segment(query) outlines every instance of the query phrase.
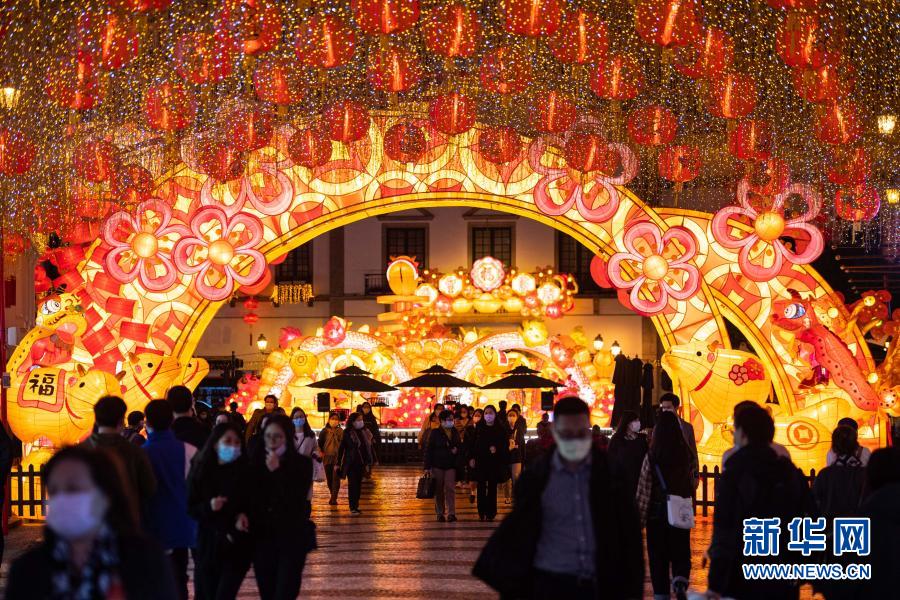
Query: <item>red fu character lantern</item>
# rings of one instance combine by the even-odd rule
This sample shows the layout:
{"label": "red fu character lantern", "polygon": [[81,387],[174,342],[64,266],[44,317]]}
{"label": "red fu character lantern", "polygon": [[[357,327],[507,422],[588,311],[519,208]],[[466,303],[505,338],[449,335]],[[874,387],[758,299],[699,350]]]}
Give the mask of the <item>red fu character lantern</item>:
{"label": "red fu character lantern", "polygon": [[266,52],[275,47],[281,37],[282,27],[281,13],[277,4],[268,0],[221,0],[215,21],[216,37],[235,52],[242,52],[248,56]]}
{"label": "red fu character lantern", "polygon": [[483,56],[480,68],[480,80],[486,90],[504,95],[509,94],[519,93],[527,89],[532,77],[531,65],[529,59],[521,53],[509,47],[501,47]]}
{"label": "red fu character lantern", "polygon": [[240,107],[229,114],[227,120],[226,132],[228,144],[240,152],[252,151],[263,147],[270,141],[274,128],[274,119],[271,114],[260,109]]}
{"label": "red fu character lantern", "polygon": [[531,127],[542,133],[560,133],[570,129],[577,116],[577,109],[573,101],[556,91],[551,91],[545,95],[536,96],[533,98],[529,114],[529,120]]}
{"label": "red fu character lantern", "polygon": [[795,89],[798,95],[808,102],[820,104],[827,103],[833,103],[849,95],[854,90],[856,81],[853,67],[845,63],[838,63],[823,66],[815,69],[795,69],[793,73],[793,81]]}
{"label": "red fu character lantern", "polygon": [[647,146],[654,146],[670,144],[674,139],[677,131],[678,119],[672,111],[662,106],[653,104],[633,111],[629,116],[627,122],[627,128],[630,136],[636,143]]}
{"label": "red fu character lantern", "polygon": [[476,105],[475,101],[457,92],[452,92],[437,97],[430,103],[429,112],[430,119],[437,130],[447,135],[456,135],[466,132],[474,125],[476,118]]}
{"label": "red fu character lantern", "polygon": [[376,50],[370,58],[367,72],[369,81],[373,88],[388,93],[399,93],[407,90],[418,82],[421,77],[422,70],[417,57],[414,52],[398,47],[389,48]]}
{"label": "red fu character lantern", "polygon": [[304,96],[304,83],[300,75],[293,67],[290,61],[282,57],[271,57],[259,63],[254,72],[253,78],[255,93],[260,100],[273,103],[278,106],[288,106],[301,101]]}
{"label": "red fu character lantern", "polygon": [[700,39],[702,30],[702,12],[698,0],[641,0],[635,9],[635,28],[639,35],[647,42],[665,48],[670,48],[684,46],[695,42]]}
{"label": "red fu character lantern", "polygon": [[727,141],[729,154],[742,161],[758,161],[770,157],[772,146],[772,136],[770,123],[766,120],[756,119],[746,119],[737,122],[733,128],[728,132]]}
{"label": "red fu character lantern", "polygon": [[502,11],[505,30],[512,34],[530,37],[541,37],[551,35],[558,30],[562,17],[562,4],[560,0],[503,0]]}
{"label": "red fu character lantern", "polygon": [[776,51],[788,66],[796,68],[816,68],[837,62],[842,54],[846,31],[843,21],[834,14],[827,11],[809,12],[787,11],[776,33]]}
{"label": "red fu character lantern", "polygon": [[484,159],[495,164],[506,164],[517,158],[521,154],[522,144],[519,134],[512,127],[499,127],[484,130],[480,132],[478,140],[478,150]]}
{"label": "red fu character lantern", "polygon": [[356,41],[355,33],[348,23],[334,15],[315,15],[301,23],[297,32],[295,50],[297,56],[301,63],[309,67],[325,69],[337,68],[346,64],[353,58]]}
{"label": "red fu character lantern", "polygon": [[827,144],[838,145],[852,143],[860,136],[862,128],[858,118],[856,105],[849,101],[837,103],[825,108],[821,113],[817,121],[815,130],[817,138],[822,142]]}
{"label": "red fu character lantern", "polygon": [[189,126],[195,117],[196,105],[190,93],[181,83],[165,82],[158,84],[152,85],[144,92],[144,110],[149,126],[156,130],[172,132],[182,130]]}
{"label": "red fu character lantern", "polygon": [[73,157],[73,166],[76,172],[83,178],[94,183],[109,182],[117,168],[119,157],[118,148],[108,141],[100,139],[77,146]]}
{"label": "red fu character lantern", "polygon": [[828,180],[839,185],[858,185],[864,183],[870,173],[870,161],[866,150],[862,147],[847,149],[840,147],[835,147],[833,151],[833,161],[827,172]]}
{"label": "red fu character lantern", "polygon": [[565,13],[559,28],[547,41],[549,48],[558,61],[565,64],[593,64],[598,62],[606,56],[609,46],[608,25],[595,13],[586,11],[582,9],[576,9]]}
{"label": "red fu character lantern", "polygon": [[426,46],[430,51],[450,59],[468,57],[474,54],[479,37],[481,28],[477,18],[469,8],[463,3],[453,3],[448,5],[436,8],[429,13],[423,24],[423,31]]}
{"label": "red fu character lantern", "polygon": [[176,42],[173,53],[175,68],[176,72],[187,81],[194,84],[203,84],[221,81],[232,73],[233,54],[228,46],[220,42],[210,34],[199,32],[193,32],[182,35]]}
{"label": "red fu character lantern", "polygon": [[419,161],[425,153],[427,142],[424,134],[421,128],[409,122],[402,122],[392,126],[385,132],[384,143],[385,153],[393,160],[403,163],[414,163]]}
{"label": "red fu character lantern", "polygon": [[835,213],[842,219],[854,222],[862,222],[871,220],[879,213],[881,201],[877,189],[869,185],[863,184],[850,188],[840,188],[835,195]]}
{"label": "red fu character lantern", "polygon": [[699,147],[688,145],[673,145],[665,148],[660,154],[658,160],[659,175],[664,179],[678,183],[688,182],[699,176],[702,166],[702,162]]}
{"label": "red fu character lantern", "polygon": [[345,100],[332,105],[322,114],[322,123],[327,134],[330,139],[347,144],[363,139],[368,133],[370,125],[370,120],[368,112],[365,107],[355,101]]}
{"label": "red fu character lantern", "polygon": [[293,134],[288,144],[287,149],[288,154],[294,163],[310,169],[322,166],[331,159],[332,151],[332,141],[323,133],[315,129],[302,129]]}
{"label": "red fu character lantern", "polygon": [[621,165],[621,158],[618,152],[612,148],[601,136],[591,133],[575,133],[570,135],[565,146],[565,158],[569,167],[582,173],[599,172],[605,175],[611,175],[617,172]]}
{"label": "red fu character lantern", "polygon": [[674,66],[677,71],[686,76],[696,79],[713,77],[723,71],[732,64],[734,52],[734,45],[732,39],[721,29],[709,27],[700,39],[676,50],[674,60]]}
{"label": "red fu character lantern", "polygon": [[420,13],[419,0],[350,0],[354,18],[362,31],[371,35],[388,35],[403,32],[413,27],[419,19]]}
{"label": "red fu character lantern", "polygon": [[80,111],[87,110],[95,107],[105,96],[105,90],[100,82],[94,60],[89,54],[78,58],[66,55],[48,69],[46,86],[45,90],[49,97],[62,107]]}
{"label": "red fu character lantern", "polygon": [[756,106],[756,86],[753,78],[748,75],[737,73],[727,73],[715,77],[711,82],[706,98],[706,108],[713,116],[730,119],[742,118],[750,114]]}
{"label": "red fu character lantern", "polygon": [[11,177],[25,174],[30,168],[36,155],[36,149],[24,133],[4,127],[0,129],[0,174]]}
{"label": "red fu character lantern", "polygon": [[590,86],[594,93],[601,98],[617,101],[629,100],[635,98],[643,84],[643,71],[637,60],[632,57],[623,55],[610,55],[606,60],[599,64],[591,79]]}

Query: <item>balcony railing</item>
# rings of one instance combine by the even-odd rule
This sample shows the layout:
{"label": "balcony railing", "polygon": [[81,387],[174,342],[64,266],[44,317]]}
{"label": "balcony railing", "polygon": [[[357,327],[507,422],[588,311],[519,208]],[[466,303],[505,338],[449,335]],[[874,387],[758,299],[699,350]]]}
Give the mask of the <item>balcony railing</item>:
{"label": "balcony railing", "polygon": [[364,294],[368,296],[374,296],[390,294],[391,292],[387,283],[387,279],[385,273],[368,273],[364,275]]}

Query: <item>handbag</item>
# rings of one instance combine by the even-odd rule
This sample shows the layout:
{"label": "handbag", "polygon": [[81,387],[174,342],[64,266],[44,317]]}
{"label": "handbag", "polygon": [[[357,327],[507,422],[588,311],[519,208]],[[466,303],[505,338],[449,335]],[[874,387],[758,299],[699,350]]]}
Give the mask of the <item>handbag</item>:
{"label": "handbag", "polygon": [[417,488],[416,497],[418,499],[433,499],[435,495],[436,482],[430,473],[426,473],[419,479]]}
{"label": "handbag", "polygon": [[326,481],[326,477],[325,468],[323,462],[315,459],[313,459],[313,482],[322,482]]}
{"label": "handbag", "polygon": [[695,525],[695,519],[692,498],[668,494],[667,487],[664,479],[658,465],[655,465],[655,469],[660,481],[663,493],[666,497],[667,511],[667,518],[669,525],[681,529],[692,529]]}

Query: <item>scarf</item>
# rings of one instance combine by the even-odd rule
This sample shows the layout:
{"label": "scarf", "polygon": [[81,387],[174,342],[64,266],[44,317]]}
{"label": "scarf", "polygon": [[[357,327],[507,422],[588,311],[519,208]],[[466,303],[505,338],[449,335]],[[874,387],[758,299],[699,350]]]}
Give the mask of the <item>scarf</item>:
{"label": "scarf", "polygon": [[87,561],[80,571],[70,564],[71,548],[69,542],[61,538],[56,538],[51,553],[51,599],[56,600],[104,600],[125,597],[118,574],[119,558],[115,537],[110,529],[104,525],[99,532]]}

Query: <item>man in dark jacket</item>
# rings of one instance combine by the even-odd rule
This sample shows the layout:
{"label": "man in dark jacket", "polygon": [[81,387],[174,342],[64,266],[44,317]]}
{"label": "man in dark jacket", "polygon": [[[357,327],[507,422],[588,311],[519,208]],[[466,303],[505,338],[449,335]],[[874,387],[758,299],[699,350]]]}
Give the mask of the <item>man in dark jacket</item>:
{"label": "man in dark jacket", "polygon": [[179,441],[189,444],[198,450],[203,448],[211,430],[194,415],[194,400],[191,392],[186,386],[174,386],[168,391],[166,399],[172,407],[175,419],[171,426],[171,430]]}
{"label": "man in dark jacket", "polygon": [[444,409],[439,415],[441,428],[429,435],[427,444],[424,454],[424,469],[431,474],[435,481],[435,507],[438,521],[456,522],[455,497],[456,467],[460,460],[461,439],[456,429],[453,414],[450,410]]}
{"label": "man in dark jacket", "polygon": [[613,479],[606,453],[592,447],[589,408],[580,398],[570,397],[559,400],[554,410],[553,434],[558,447],[524,470],[516,485],[514,509],[503,521],[485,546],[473,570],[473,574],[501,593],[502,598],[546,600],[564,598],[568,600],[609,599],[635,599],[643,597],[644,575],[642,541],[638,516],[633,498],[629,497],[622,483]]}
{"label": "man in dark jacket", "polygon": [[696,489],[699,484],[699,459],[694,430],[691,424],[678,416],[678,410],[680,403],[680,398],[676,395],[672,393],[665,393],[660,398],[659,402],[660,410],[666,412],[672,412],[678,419],[686,442],[691,452],[694,488]]}
{"label": "man in dark jacket", "polygon": [[[791,553],[786,549],[790,539],[788,524],[796,517],[810,516],[814,512],[812,497],[805,477],[787,458],[778,456],[770,445],[774,435],[774,421],[763,408],[755,405],[744,408],[735,415],[734,438],[737,450],[728,460],[727,467],[718,484],[713,524],[713,536],[708,552],[710,562],[707,597],[760,598],[771,600],[795,600],[800,596],[797,582],[784,580],[750,580],[743,578],[742,565],[746,563],[760,564],[790,561]],[[779,549],[776,556],[744,556],[744,519],[780,519]]]}

